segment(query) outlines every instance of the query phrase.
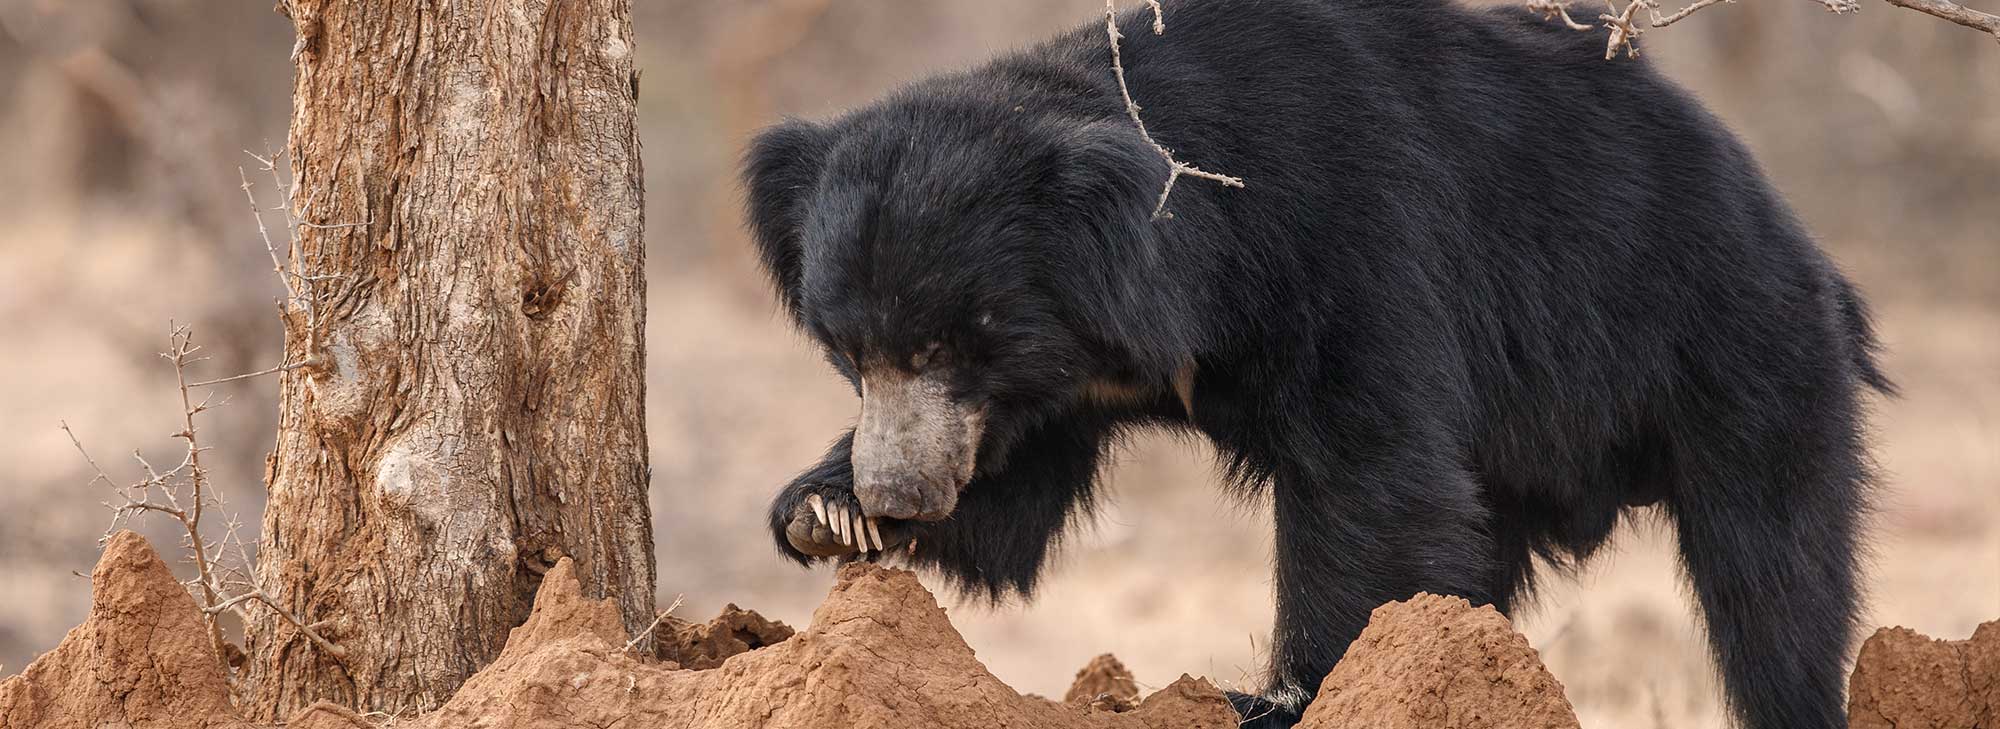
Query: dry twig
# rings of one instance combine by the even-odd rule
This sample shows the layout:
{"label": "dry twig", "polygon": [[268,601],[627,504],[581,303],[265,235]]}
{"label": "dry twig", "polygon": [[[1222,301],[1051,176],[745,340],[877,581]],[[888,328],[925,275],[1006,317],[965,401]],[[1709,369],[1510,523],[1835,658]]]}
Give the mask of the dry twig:
{"label": "dry twig", "polygon": [[[1663,16],[1657,11],[1658,5],[1654,0],[1633,0],[1621,10],[1612,0],[1606,0],[1611,12],[1599,15],[1604,27],[1610,30],[1606,53],[1606,60],[1614,58],[1620,48],[1626,49],[1628,56],[1636,57],[1639,52],[1633,40],[1647,29],[1666,27],[1708,7],[1737,0],[1696,0],[1676,12]],[[2000,16],[1965,7],[1949,0],[1883,0],[1889,4],[1926,14],[1987,33],[2000,41]],[[1593,27],[1575,21],[1566,10],[1570,3],[1565,0],[1528,0],[1526,7],[1531,11],[1541,13],[1546,21],[1559,19],[1571,30],[1588,31]],[[1860,10],[1858,0],[1813,0],[1837,15]],[[1635,22],[1635,11],[1642,6],[1651,9],[1646,25],[1642,27]]]}
{"label": "dry twig", "polygon": [[[1132,98],[1126,79],[1119,42],[1123,37],[1117,26],[1115,0],[1106,0],[1106,24],[1112,57],[1113,68],[1127,113],[1143,139],[1157,151],[1170,165],[1170,174],[1160,195],[1153,214],[1153,219],[1172,218],[1172,214],[1166,210],[1166,204],[1176,182],[1183,175],[1212,180],[1228,187],[1244,188],[1245,184],[1240,178],[1205,171],[1176,159],[1171,151],[1155,140],[1150,134],[1140,114],[1141,108]],[[1153,33],[1160,36],[1165,30],[1163,10],[1158,0],[1146,0],[1154,14]]]}
{"label": "dry twig", "polygon": [[1606,0],[1606,5],[1612,11],[1598,16],[1610,33],[1604,58],[1610,61],[1622,47],[1629,58],[1637,58],[1640,52],[1635,42],[1644,29],[1635,24],[1635,12],[1643,6],[1649,8],[1658,7],[1650,0],[1630,0],[1621,12],[1612,0]]}
{"label": "dry twig", "polygon": [[652,636],[659,625],[679,607],[683,604],[684,594],[679,594],[675,599],[665,610],[661,610],[649,626],[633,637],[623,648],[623,652],[630,652],[642,641]]}
{"label": "dry twig", "polygon": [[[258,161],[263,171],[267,172],[281,201],[269,209],[281,212],[286,226],[285,246],[281,252],[272,239],[262,217],[265,208],[258,204],[246,172],[239,166],[239,177],[268,256],[287,293],[281,308],[286,326],[303,325],[305,333],[307,357],[299,362],[241,376],[198,384],[206,385],[297,369],[315,372],[323,370],[327,365],[325,358],[319,356],[318,337],[323,309],[340,301],[353,292],[358,283],[348,277],[336,275],[308,275],[301,272],[301,229],[332,230],[366,226],[370,221],[351,223],[311,223],[291,208],[292,189],[278,168],[284,154],[267,149],[263,156],[244,150],[245,154]],[[336,281],[343,285],[334,290],[321,290],[319,284]],[[303,322],[295,322],[291,314],[295,310],[303,314]]]}
{"label": "dry twig", "polygon": [[[242,522],[226,511],[221,492],[213,488],[203,462],[196,417],[214,407],[208,397],[197,401],[192,390],[313,366],[311,359],[229,377],[190,382],[188,368],[207,358],[196,356],[201,348],[193,343],[192,327],[170,324],[169,351],[161,354],[174,368],[181,409],[180,428],[172,436],[185,442],[181,463],[161,471],[136,450],[133,455],[145,477],[120,487],[91,456],[65,421],[60,425],[94,473],[88,485],[107,484],[121,501],[105,504],[113,514],[103,539],[136,515],[148,512],[166,515],[182,528],[182,544],[198,574],[184,584],[200,603],[210,639],[218,659],[229,654],[216,616],[227,611],[249,622],[247,606],[254,603],[270,610],[297,629],[309,641],[336,660],[343,660],[347,652],[327,638],[320,626],[307,623],[283,607],[253,576],[247,543],[240,534]],[[349,291],[317,291],[318,284],[343,277],[305,276],[299,272],[300,229],[348,227],[344,225],[314,225],[300,220],[291,213],[289,191],[277,168],[277,153],[262,157],[252,154],[270,173],[280,195],[288,233],[282,253],[269,234],[246,173],[239,168],[239,176],[269,258],[286,291],[285,325],[306,325],[309,344],[318,325],[318,313],[324,303],[345,297]],[[219,541],[210,541],[203,529],[203,518],[212,509],[228,516],[226,532]],[[295,310],[304,314],[302,322],[289,315]]]}
{"label": "dry twig", "polygon": [[2000,16],[1968,8],[1948,0],[1884,0],[1890,4],[1934,16],[1970,28],[1988,33],[2000,42]]}
{"label": "dry twig", "polygon": [[1680,20],[1706,7],[1723,2],[1732,2],[1736,0],[1697,0],[1695,2],[1669,16],[1663,17],[1656,10],[1651,14],[1650,25],[1654,28],[1664,27]]}
{"label": "dry twig", "polygon": [[1570,30],[1583,31],[1590,31],[1593,27],[1576,21],[1567,13],[1566,3],[1547,0],[1530,0],[1527,4],[1527,8],[1531,11],[1541,13],[1545,21],[1559,18]]}

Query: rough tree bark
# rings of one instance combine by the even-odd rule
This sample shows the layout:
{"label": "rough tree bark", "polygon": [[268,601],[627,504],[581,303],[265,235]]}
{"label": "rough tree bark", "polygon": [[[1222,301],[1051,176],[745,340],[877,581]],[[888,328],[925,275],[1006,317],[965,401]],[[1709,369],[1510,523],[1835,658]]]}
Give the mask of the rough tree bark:
{"label": "rough tree bark", "polygon": [[288,362],[303,364],[283,376],[279,440],[268,465],[268,493],[258,577],[278,601],[335,645],[334,655],[270,612],[246,630],[248,707],[258,719],[275,720],[319,699],[392,714],[432,709],[500,650],[509,630],[524,620],[541,574],[561,556],[573,557],[588,592],[617,599],[629,630],[650,622],[654,588],[643,411],[644,299],[641,182],[630,0],[285,0],[298,35],[289,145],[298,237],[285,347]]}

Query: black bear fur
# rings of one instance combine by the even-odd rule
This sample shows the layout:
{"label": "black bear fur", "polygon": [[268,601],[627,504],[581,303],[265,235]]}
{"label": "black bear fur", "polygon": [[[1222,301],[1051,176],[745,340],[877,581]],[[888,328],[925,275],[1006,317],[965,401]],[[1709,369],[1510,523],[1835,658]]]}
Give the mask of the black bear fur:
{"label": "black bear fur", "polygon": [[[1592,555],[1628,510],[1656,508],[1672,524],[1734,711],[1750,729],[1843,727],[1843,672],[1858,609],[1857,569],[1871,477],[1864,439],[1864,389],[1887,391],[1863,300],[1804,230],[1739,141],[1687,94],[1636,59],[1603,60],[1603,34],[1574,32],[1519,8],[1469,10],[1437,0],[1168,0],[1165,36],[1145,31],[1152,18],[1126,13],[1123,64],[1150,131],[1181,160],[1245,179],[1243,190],[1182,178],[1159,221],[1151,214],[1170,168],[1127,119],[1101,21],[971,70],[923,80],[830,121],[789,120],[758,135],[745,160],[749,215],[757,246],[787,312],[852,383],[865,356],[898,362],[939,341],[958,397],[988,412],[975,472],[949,520],[894,525],[917,543],[906,557],[993,598],[1029,594],[1064,529],[1089,513],[1107,445],[1136,427],[1160,426],[1202,434],[1221,451],[1232,488],[1268,498],[1275,512],[1277,613],[1267,691],[1234,699],[1255,726],[1290,726],[1377,605],[1428,590],[1512,610],[1532,586],[1536,560],[1566,568]],[[778,496],[771,517],[780,550],[805,563],[783,530],[806,494],[851,490],[850,433]],[[1193,366],[1191,411],[1173,386]]]}

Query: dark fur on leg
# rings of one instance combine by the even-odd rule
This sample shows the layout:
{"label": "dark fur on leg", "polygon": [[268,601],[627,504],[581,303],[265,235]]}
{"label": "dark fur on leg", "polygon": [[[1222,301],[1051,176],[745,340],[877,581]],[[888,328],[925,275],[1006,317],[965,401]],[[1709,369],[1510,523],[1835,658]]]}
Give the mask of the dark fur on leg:
{"label": "dark fur on leg", "polygon": [[1748,729],[1835,729],[1846,726],[1843,704],[1846,660],[1858,622],[1861,525],[1868,508],[1870,470],[1862,453],[1861,418],[1852,382],[1879,380],[1879,373],[1827,364],[1799,367],[1784,378],[1752,384],[1712,377],[1696,380],[1704,397],[1692,404],[1707,429],[1687,440],[1677,462],[1683,482],[1668,507],[1679,536],[1682,561],[1707,625],[1710,644],[1723,675],[1729,703]]}

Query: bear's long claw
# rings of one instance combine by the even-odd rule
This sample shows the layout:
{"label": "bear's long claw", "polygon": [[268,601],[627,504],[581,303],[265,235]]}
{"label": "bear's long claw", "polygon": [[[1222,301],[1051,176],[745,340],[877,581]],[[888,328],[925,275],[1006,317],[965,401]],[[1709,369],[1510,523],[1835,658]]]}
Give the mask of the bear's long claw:
{"label": "bear's long claw", "polygon": [[864,555],[869,551],[869,544],[864,526],[866,518],[857,511],[854,515],[851,529],[855,537],[855,541],[860,553]]}
{"label": "bear's long claw", "polygon": [[868,535],[873,541],[875,551],[879,552],[884,551],[885,546],[879,531],[879,519],[870,517],[866,522],[866,527]]}
{"label": "bear's long claw", "polygon": [[817,494],[808,494],[807,501],[814,512],[818,521],[822,524],[827,523],[827,515],[823,499]]}

